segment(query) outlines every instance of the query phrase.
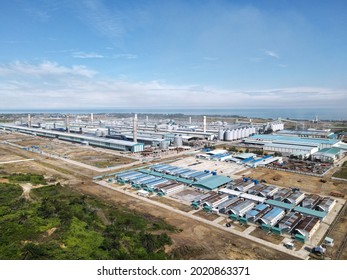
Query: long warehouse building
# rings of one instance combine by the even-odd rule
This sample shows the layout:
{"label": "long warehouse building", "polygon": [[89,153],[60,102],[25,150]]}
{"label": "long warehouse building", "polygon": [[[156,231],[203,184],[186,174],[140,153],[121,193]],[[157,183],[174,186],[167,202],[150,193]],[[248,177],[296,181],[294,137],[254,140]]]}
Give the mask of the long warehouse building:
{"label": "long warehouse building", "polygon": [[48,130],[33,128],[24,127],[11,125],[0,124],[0,128],[11,131],[19,132],[32,135],[58,139],[61,140],[83,144],[122,151],[136,152],[140,152],[144,150],[144,145],[140,143],[137,143],[129,141],[111,139],[107,139],[99,137],[95,137],[87,136],[79,134],[73,134]]}

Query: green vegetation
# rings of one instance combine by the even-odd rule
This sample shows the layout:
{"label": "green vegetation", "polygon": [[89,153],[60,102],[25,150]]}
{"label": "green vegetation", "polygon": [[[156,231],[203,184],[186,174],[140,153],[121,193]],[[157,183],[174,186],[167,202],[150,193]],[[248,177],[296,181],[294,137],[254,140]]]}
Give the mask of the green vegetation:
{"label": "green vegetation", "polygon": [[32,174],[17,174],[9,176],[11,183],[0,183],[0,259],[164,259],[168,258],[164,251],[164,246],[172,244],[168,233],[176,229],[161,220],[148,215],[137,214],[121,206],[107,205],[91,197],[79,194],[58,184],[47,186],[32,190],[30,194],[34,201],[29,201],[21,198],[22,188],[13,181],[24,182],[25,177],[30,182],[43,182]]}
{"label": "green vegetation", "polygon": [[20,174],[16,173],[8,176],[9,181],[12,183],[22,183],[22,182],[26,183],[30,183],[33,185],[45,185],[46,183],[46,181],[42,175],[27,173],[29,174]]}
{"label": "green vegetation", "polygon": [[341,167],[340,170],[335,173],[334,173],[333,177],[341,178],[343,179],[347,179],[347,161],[345,161]]}

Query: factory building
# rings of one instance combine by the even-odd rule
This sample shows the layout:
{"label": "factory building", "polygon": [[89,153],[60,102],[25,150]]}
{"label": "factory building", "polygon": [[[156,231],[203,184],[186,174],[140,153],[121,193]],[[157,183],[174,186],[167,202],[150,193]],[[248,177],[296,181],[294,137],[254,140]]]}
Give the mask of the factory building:
{"label": "factory building", "polygon": [[279,190],[278,187],[273,186],[269,186],[260,184],[258,185],[257,185],[248,190],[248,193],[262,197],[268,198],[272,198],[275,193]]}
{"label": "factory building", "polygon": [[228,200],[228,195],[220,195],[216,193],[216,195],[212,197],[207,200],[206,199],[203,203],[204,210],[208,210],[209,211],[216,207],[220,204]]}
{"label": "factory building", "polygon": [[301,192],[297,191],[299,192],[295,192],[291,194],[282,201],[286,203],[298,205],[305,197],[305,194]]}
{"label": "factory building", "polygon": [[265,224],[270,226],[274,226],[281,218],[285,216],[285,212],[283,209],[276,207],[275,207],[272,209],[262,217],[259,219],[260,223]]}
{"label": "factory building", "polygon": [[320,150],[312,155],[312,160],[317,160],[317,161],[333,163],[338,160],[342,157],[344,156],[344,152],[341,149],[337,148],[325,148],[321,150]]}
{"label": "factory building", "polygon": [[301,221],[298,224],[294,229],[294,232],[304,237],[304,240],[306,240],[310,239],[319,227],[320,223],[320,219],[319,218],[307,216]]}
{"label": "factory building", "polygon": [[166,195],[174,193],[180,191],[184,189],[184,184],[180,183],[174,183],[169,185],[161,187],[157,187],[158,194],[159,193]]}
{"label": "factory building", "polygon": [[276,133],[279,135],[290,136],[291,136],[303,138],[334,138],[334,133],[329,130],[312,130],[308,129],[310,130],[282,130]]}
{"label": "factory building", "polygon": [[303,138],[292,136],[288,136],[272,134],[258,134],[251,136],[243,141],[244,143],[249,144],[258,145],[261,147],[266,144],[272,143],[277,144],[289,145],[300,146],[304,146],[317,147],[318,149],[329,148],[333,147],[337,145],[342,141],[333,139],[311,138]]}
{"label": "factory building", "polygon": [[243,181],[243,182],[236,185],[234,185],[233,189],[237,191],[245,192],[249,189],[255,185],[255,183],[253,181],[249,180],[245,181]]}
{"label": "factory building", "polygon": [[230,208],[228,212],[233,214],[231,214],[231,218],[235,218],[242,217],[248,210],[252,209],[255,205],[256,204],[252,201],[248,200],[244,200],[239,203],[234,205]]}
{"label": "factory building", "polygon": [[326,212],[326,213],[330,212],[333,207],[335,206],[336,202],[337,201],[329,197],[325,197],[321,202],[319,202],[315,208],[316,210]]}
{"label": "factory building", "polygon": [[282,188],[278,190],[273,196],[273,200],[282,201],[292,193],[292,191],[290,189]]}
{"label": "factory building", "polygon": [[220,204],[216,207],[218,209],[219,213],[226,214],[230,209],[233,205],[239,201],[243,201],[241,199],[235,196],[229,196],[228,200],[227,200]]}
{"label": "factory building", "polygon": [[301,145],[293,145],[274,143],[267,143],[263,145],[263,151],[279,152],[285,155],[298,154],[302,154],[304,158],[306,158],[315,153],[318,151],[318,147],[307,146]]}
{"label": "factory building", "polygon": [[314,194],[308,194],[302,202],[301,205],[302,207],[312,209],[316,206],[321,199],[322,198],[318,195]]}
{"label": "factory building", "polygon": [[110,149],[133,152],[140,152],[144,150],[144,145],[142,144],[129,141],[109,139],[102,138],[96,137],[92,137],[79,134],[71,134],[62,132],[47,130],[32,128],[14,126],[10,125],[6,125],[0,124],[0,127],[8,130],[39,136],[51,138],[55,138],[66,141],[83,144],[87,144],[91,146],[95,146]]}
{"label": "factory building", "polygon": [[300,222],[303,217],[303,215],[298,213],[292,212],[290,212],[281,219],[278,225],[278,229],[279,228],[284,232],[291,232],[295,227]]}
{"label": "factory building", "polygon": [[253,208],[254,209],[248,210],[245,214],[245,219],[247,219],[247,221],[250,221],[255,223],[256,221],[270,210],[270,206],[266,204],[261,203],[257,205]]}
{"label": "factory building", "polygon": [[216,176],[211,176],[207,178],[200,180],[194,183],[193,184],[194,187],[196,187],[209,190],[213,190],[223,186],[232,181],[231,180],[229,177],[228,177],[220,175],[214,175]]}

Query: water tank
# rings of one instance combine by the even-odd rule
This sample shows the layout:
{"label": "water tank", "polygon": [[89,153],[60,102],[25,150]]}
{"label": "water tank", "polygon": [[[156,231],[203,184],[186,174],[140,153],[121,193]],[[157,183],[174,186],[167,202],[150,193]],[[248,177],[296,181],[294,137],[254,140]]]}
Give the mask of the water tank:
{"label": "water tank", "polygon": [[220,129],[218,133],[218,140],[219,140],[223,141],[224,137],[224,132],[226,132],[222,129]]}
{"label": "water tank", "polygon": [[232,133],[229,129],[225,131],[224,136],[224,141],[232,141]]}
{"label": "water tank", "polygon": [[95,136],[100,137],[102,137],[102,131],[100,130],[96,130],[95,132]]}
{"label": "water tank", "polygon": [[174,138],[174,145],[175,147],[179,147],[183,146],[183,140],[181,135],[175,135]]}
{"label": "water tank", "polygon": [[161,141],[159,144],[159,148],[162,149],[168,149],[170,142],[171,141]]}

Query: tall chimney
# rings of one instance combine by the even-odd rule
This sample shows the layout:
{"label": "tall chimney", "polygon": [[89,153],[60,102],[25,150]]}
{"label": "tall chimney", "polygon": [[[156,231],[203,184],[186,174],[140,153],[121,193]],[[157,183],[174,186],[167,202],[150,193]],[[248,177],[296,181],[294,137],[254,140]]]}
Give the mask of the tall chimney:
{"label": "tall chimney", "polygon": [[206,133],[206,116],[203,116],[203,132]]}
{"label": "tall chimney", "polygon": [[90,120],[92,124],[94,120],[93,116],[93,113],[90,114]]}
{"label": "tall chimney", "polygon": [[69,134],[70,132],[69,117],[67,114],[66,116],[65,124],[66,128],[66,130]]}
{"label": "tall chimney", "polygon": [[31,116],[32,115],[28,114],[28,126],[30,129],[32,124],[31,123]]}
{"label": "tall chimney", "polygon": [[137,143],[137,114],[135,114],[133,120],[133,142]]}
{"label": "tall chimney", "polygon": [[146,117],[146,122],[150,121],[149,120],[149,117],[147,115]]}
{"label": "tall chimney", "polygon": [[192,118],[190,116],[189,118],[189,124],[193,123],[192,122]]}

